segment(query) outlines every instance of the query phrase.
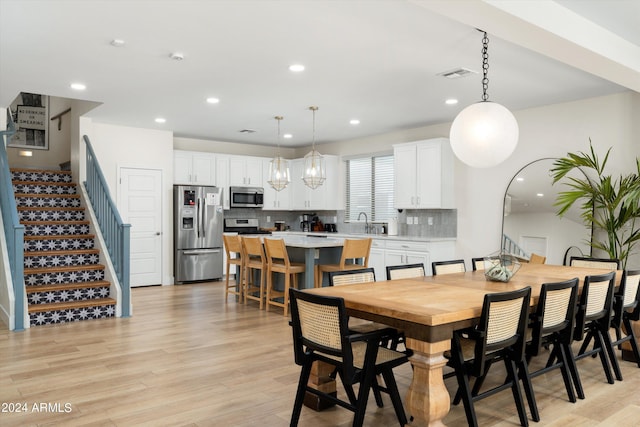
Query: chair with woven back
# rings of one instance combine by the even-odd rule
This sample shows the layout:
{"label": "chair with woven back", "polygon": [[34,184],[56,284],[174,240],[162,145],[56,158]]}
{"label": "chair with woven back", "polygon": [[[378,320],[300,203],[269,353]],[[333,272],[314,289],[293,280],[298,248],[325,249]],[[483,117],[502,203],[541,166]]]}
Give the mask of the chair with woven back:
{"label": "chair with woven back", "polygon": [[322,287],[324,277],[324,273],[328,273],[334,271],[343,271],[353,269],[359,269],[368,267],[368,263],[372,241],[372,238],[367,238],[363,239],[344,239],[341,256],[339,264],[322,264],[316,265],[315,278],[315,287]]}
{"label": "chair with woven back", "polygon": [[455,259],[457,260],[442,261],[438,261],[432,262],[432,274],[435,275],[451,274],[456,273],[466,272],[466,267],[463,259]]}
{"label": "chair with woven back", "polygon": [[[295,363],[302,367],[290,423],[294,427],[298,425],[306,392],[313,394],[354,412],[353,426],[362,427],[369,393],[377,375],[382,375],[386,386],[379,389],[389,394],[400,426],[407,425],[407,419],[392,369],[409,361],[406,354],[380,346],[380,341],[385,333],[384,329],[365,333],[353,333],[349,330],[346,310],[343,298],[321,296],[290,288],[290,293],[293,340]],[[335,394],[308,386],[312,366],[317,360],[336,367],[349,401],[340,399]],[[356,396],[353,387],[356,383],[360,385]]]}
{"label": "chair with woven back", "polygon": [[[244,295],[245,303],[249,300],[254,300],[259,302],[259,309],[263,308],[265,293],[265,275],[267,271],[267,264],[265,255],[263,245],[259,237],[254,237],[242,236],[242,244],[244,256],[245,278]],[[255,275],[258,270],[260,275],[259,284],[255,284]]]}
{"label": "chair with woven back", "polygon": [[[242,241],[240,235],[223,235],[223,242],[226,255],[226,267],[225,290],[225,301],[227,301],[229,293],[238,296],[239,303],[243,302],[244,294],[243,290],[244,286],[243,279],[244,262],[242,245]],[[231,265],[236,265],[238,270],[238,282],[230,284],[230,269]]]}
{"label": "chair with woven back", "polygon": [[578,277],[567,281],[543,284],[535,312],[530,315],[530,327],[531,336],[526,346],[526,357],[528,362],[535,356],[540,355],[543,347],[551,349],[546,366],[534,372],[529,372],[532,379],[559,367],[566,389],[568,398],[572,403],[576,403],[576,394],[574,390],[574,385],[579,399],[584,399],[584,393],[579,375],[576,367],[571,345],[573,338],[573,326],[577,301]]}
{"label": "chair with woven back", "polygon": [[[298,279],[297,275],[305,272],[305,265],[302,263],[291,262],[283,239],[273,239],[265,238],[264,243],[267,261],[267,277],[266,310],[268,311],[271,305],[283,307],[284,316],[288,316],[289,302],[289,287],[298,288]],[[274,286],[273,273],[280,273],[284,275],[284,290],[277,290]],[[277,298],[282,298],[283,302],[276,301]]]}
{"label": "chair with woven back", "polygon": [[[531,290],[530,286],[519,290],[485,294],[481,315],[477,326],[461,330],[454,331],[448,365],[454,368],[459,388],[454,401],[454,405],[462,399],[469,427],[478,425],[475,409],[475,402],[490,396],[500,391],[511,388],[521,425],[528,426],[526,410],[519,383],[521,378],[529,403],[532,419],[538,422],[539,416],[525,355],[526,332]],[[482,380],[487,374],[493,362],[503,361],[508,376],[505,382],[481,393]],[[470,385],[471,376],[477,378],[473,390]]]}
{"label": "chair with woven back", "polygon": [[[615,270],[601,275],[589,275],[585,277],[577,309],[574,336],[574,341],[583,341],[578,353],[574,358],[576,361],[589,356],[599,355],[607,381],[612,385],[614,381],[610,367],[610,363],[617,380],[622,380],[622,376],[609,333],[615,281]],[[592,350],[586,351],[592,339],[595,343]]]}
{"label": "chair with woven back", "polygon": [[634,331],[632,321],[636,322],[640,320],[640,270],[624,270],[620,286],[614,297],[613,316],[612,315],[611,325],[616,334],[616,340],[612,344],[620,348],[623,343],[628,342],[632,353],[637,364],[640,368],[640,353],[636,337]]}
{"label": "chair with woven back", "polygon": [[481,271],[485,270],[485,257],[476,257],[471,259],[471,262],[473,271]]}
{"label": "chair with woven back", "polygon": [[569,265],[573,267],[580,267],[593,268],[606,269],[611,271],[620,269],[620,261],[617,259],[597,258],[589,257],[585,257],[571,256]]}
{"label": "chair with woven back", "polygon": [[425,269],[424,264],[420,263],[414,264],[405,264],[390,266],[386,266],[386,270],[387,280],[405,279],[410,278],[421,277],[425,276]]}

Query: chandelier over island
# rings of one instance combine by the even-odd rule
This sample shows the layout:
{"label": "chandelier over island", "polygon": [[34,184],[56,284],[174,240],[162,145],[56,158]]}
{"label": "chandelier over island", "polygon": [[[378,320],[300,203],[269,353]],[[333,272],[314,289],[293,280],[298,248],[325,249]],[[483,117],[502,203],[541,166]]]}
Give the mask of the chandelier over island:
{"label": "chandelier over island", "polygon": [[284,116],[276,116],[274,117],[277,122],[277,147],[276,156],[270,161],[269,172],[269,177],[267,181],[271,187],[278,191],[283,190],[290,182],[289,161],[280,156],[280,123]]}
{"label": "chandelier over island", "polygon": [[315,148],[315,114],[318,109],[318,106],[310,106],[309,109],[313,114],[313,128],[312,151],[306,154],[304,158],[304,165],[303,182],[310,188],[315,189],[322,185],[326,179],[326,172],[325,159]]}

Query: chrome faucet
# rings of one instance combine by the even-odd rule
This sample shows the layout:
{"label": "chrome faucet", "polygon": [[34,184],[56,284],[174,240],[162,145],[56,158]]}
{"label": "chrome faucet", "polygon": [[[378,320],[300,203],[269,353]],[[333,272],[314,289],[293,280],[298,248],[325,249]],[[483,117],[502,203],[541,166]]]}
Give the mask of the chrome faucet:
{"label": "chrome faucet", "polygon": [[358,221],[360,220],[362,215],[364,215],[365,219],[365,234],[369,234],[370,229],[369,228],[368,218],[366,213],[364,212],[360,212],[357,219]]}

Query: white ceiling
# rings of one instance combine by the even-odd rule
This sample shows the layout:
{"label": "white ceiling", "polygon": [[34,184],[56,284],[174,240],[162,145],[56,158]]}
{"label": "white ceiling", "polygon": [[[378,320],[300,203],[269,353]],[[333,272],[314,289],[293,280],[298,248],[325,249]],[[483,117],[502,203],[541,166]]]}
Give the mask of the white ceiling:
{"label": "white ceiling", "polygon": [[[283,115],[282,132],[294,135],[281,144],[293,147],[309,145],[312,138],[310,105],[317,105],[316,138],[318,143],[346,140],[403,129],[451,121],[463,107],[481,99],[481,73],[451,81],[437,74],[460,67],[481,71],[481,35],[475,27],[489,32],[489,98],[515,110],[614,93],[630,89],[640,91],[640,1],[539,0],[514,2],[493,0],[338,0],[232,0],[130,1],[84,0],[0,0],[0,106],[8,106],[20,91],[99,102],[103,105],[86,114],[98,122],[170,130],[177,136],[246,143],[274,145],[277,141],[275,115]],[[304,73],[294,74],[287,69],[293,62],[306,65]],[[70,82],[86,83],[87,89],[80,93],[70,90]],[[183,52],[185,60],[175,61],[169,57],[172,52]],[[446,106],[444,100],[453,97],[459,99],[459,105]],[[123,47],[110,46],[112,38],[126,41]],[[219,97],[220,104],[207,105],[206,97]],[[153,121],[159,116],[168,120],[160,126]],[[359,118],[360,126],[349,125],[351,118]],[[244,129],[254,129],[256,133],[239,133]]]}

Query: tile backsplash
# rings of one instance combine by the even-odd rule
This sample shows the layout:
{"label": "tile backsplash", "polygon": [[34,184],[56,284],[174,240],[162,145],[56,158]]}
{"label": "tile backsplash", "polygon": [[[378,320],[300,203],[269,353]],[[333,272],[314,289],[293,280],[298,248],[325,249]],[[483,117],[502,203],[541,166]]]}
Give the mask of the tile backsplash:
{"label": "tile backsplash", "polygon": [[[398,214],[398,235],[403,236],[428,237],[457,237],[457,209],[408,210],[407,209]],[[241,219],[252,218],[258,218],[261,227],[273,227],[276,221],[285,221],[292,231],[301,231],[300,218],[303,213],[314,213],[306,211],[273,211],[257,209],[234,208],[230,210],[225,210],[224,214],[225,218],[237,218]],[[345,222],[345,211],[317,211],[316,214],[323,223],[335,223],[338,232],[347,233],[364,233],[364,222]],[[374,221],[374,226],[381,235],[383,222]]]}

